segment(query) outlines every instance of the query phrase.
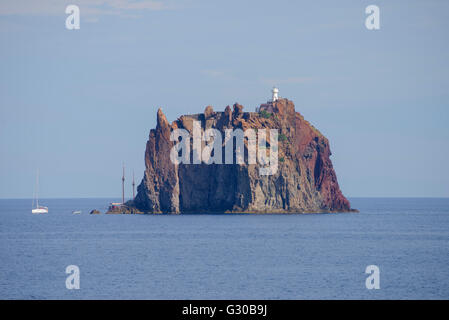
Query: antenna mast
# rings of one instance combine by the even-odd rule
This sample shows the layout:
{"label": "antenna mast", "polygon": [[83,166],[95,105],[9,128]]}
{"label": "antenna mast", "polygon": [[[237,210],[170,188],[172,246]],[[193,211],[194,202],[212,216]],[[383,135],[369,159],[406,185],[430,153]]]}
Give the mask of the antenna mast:
{"label": "antenna mast", "polygon": [[122,183],[122,206],[124,203],[124,190],[125,174],[125,166],[123,162],[123,168]]}
{"label": "antenna mast", "polygon": [[135,197],[135,186],[134,173],[134,169],[133,171],[133,178],[132,182],[133,194],[133,201]]}

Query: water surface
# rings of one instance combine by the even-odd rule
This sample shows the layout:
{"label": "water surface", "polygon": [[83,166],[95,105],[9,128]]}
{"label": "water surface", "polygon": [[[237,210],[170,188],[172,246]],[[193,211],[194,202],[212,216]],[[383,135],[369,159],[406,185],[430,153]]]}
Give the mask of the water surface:
{"label": "water surface", "polygon": [[[104,212],[110,199],[49,199],[41,201],[51,209],[47,215],[31,215],[31,200],[0,200],[0,299],[449,299],[449,199],[354,198],[350,202],[361,213],[284,215],[185,215],[175,216],[153,215],[88,215],[90,209],[97,208]],[[365,286],[365,267],[372,264],[380,266],[380,290],[367,290]],[[81,290],[67,290],[65,268],[69,265],[78,265],[81,273]],[[75,208],[84,211],[79,215],[70,214]]]}

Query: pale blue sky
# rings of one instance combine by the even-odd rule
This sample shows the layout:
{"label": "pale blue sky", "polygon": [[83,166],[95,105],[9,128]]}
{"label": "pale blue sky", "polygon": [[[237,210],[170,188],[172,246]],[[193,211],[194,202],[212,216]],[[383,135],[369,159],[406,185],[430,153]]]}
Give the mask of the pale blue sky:
{"label": "pale blue sky", "polygon": [[[139,184],[143,174],[145,145],[150,129],[155,127],[157,107],[162,107],[170,122],[182,114],[202,112],[208,104],[221,111],[226,105],[238,102],[251,111],[267,99],[274,83],[280,88],[280,95],[294,101],[297,109],[330,140],[333,161],[341,188],[346,196],[449,196],[449,116],[449,1],[178,1],[163,2],[119,0],[48,1],[12,0],[0,2],[0,178],[0,198],[31,198],[33,193],[36,168],[41,172],[40,197],[121,197],[121,164],[125,161],[130,182],[130,170],[134,169]],[[371,32],[364,27],[365,6],[376,3],[380,8],[381,30]],[[81,29],[69,31],[65,27],[65,7],[69,4],[79,4],[81,12]],[[127,184],[127,195],[131,196],[131,187]]]}

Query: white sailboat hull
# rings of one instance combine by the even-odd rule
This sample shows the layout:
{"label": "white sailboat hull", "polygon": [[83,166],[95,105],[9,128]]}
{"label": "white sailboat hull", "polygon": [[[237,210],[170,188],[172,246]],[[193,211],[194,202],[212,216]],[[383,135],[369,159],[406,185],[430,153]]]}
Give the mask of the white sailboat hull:
{"label": "white sailboat hull", "polygon": [[41,208],[32,209],[32,213],[35,214],[41,214],[48,213],[48,208],[44,207],[39,207]]}

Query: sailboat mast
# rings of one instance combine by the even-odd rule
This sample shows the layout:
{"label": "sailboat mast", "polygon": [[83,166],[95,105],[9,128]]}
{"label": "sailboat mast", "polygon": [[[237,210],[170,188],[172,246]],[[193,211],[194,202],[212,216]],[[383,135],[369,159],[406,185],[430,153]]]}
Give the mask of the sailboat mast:
{"label": "sailboat mast", "polygon": [[133,201],[135,197],[135,184],[134,173],[134,169],[133,171],[133,178],[132,182],[133,194]]}
{"label": "sailboat mast", "polygon": [[125,167],[123,163],[123,168],[122,183],[122,204],[124,204],[124,190],[125,174]]}
{"label": "sailboat mast", "polygon": [[39,169],[37,169],[36,182],[36,208],[39,208],[38,198],[39,190]]}

